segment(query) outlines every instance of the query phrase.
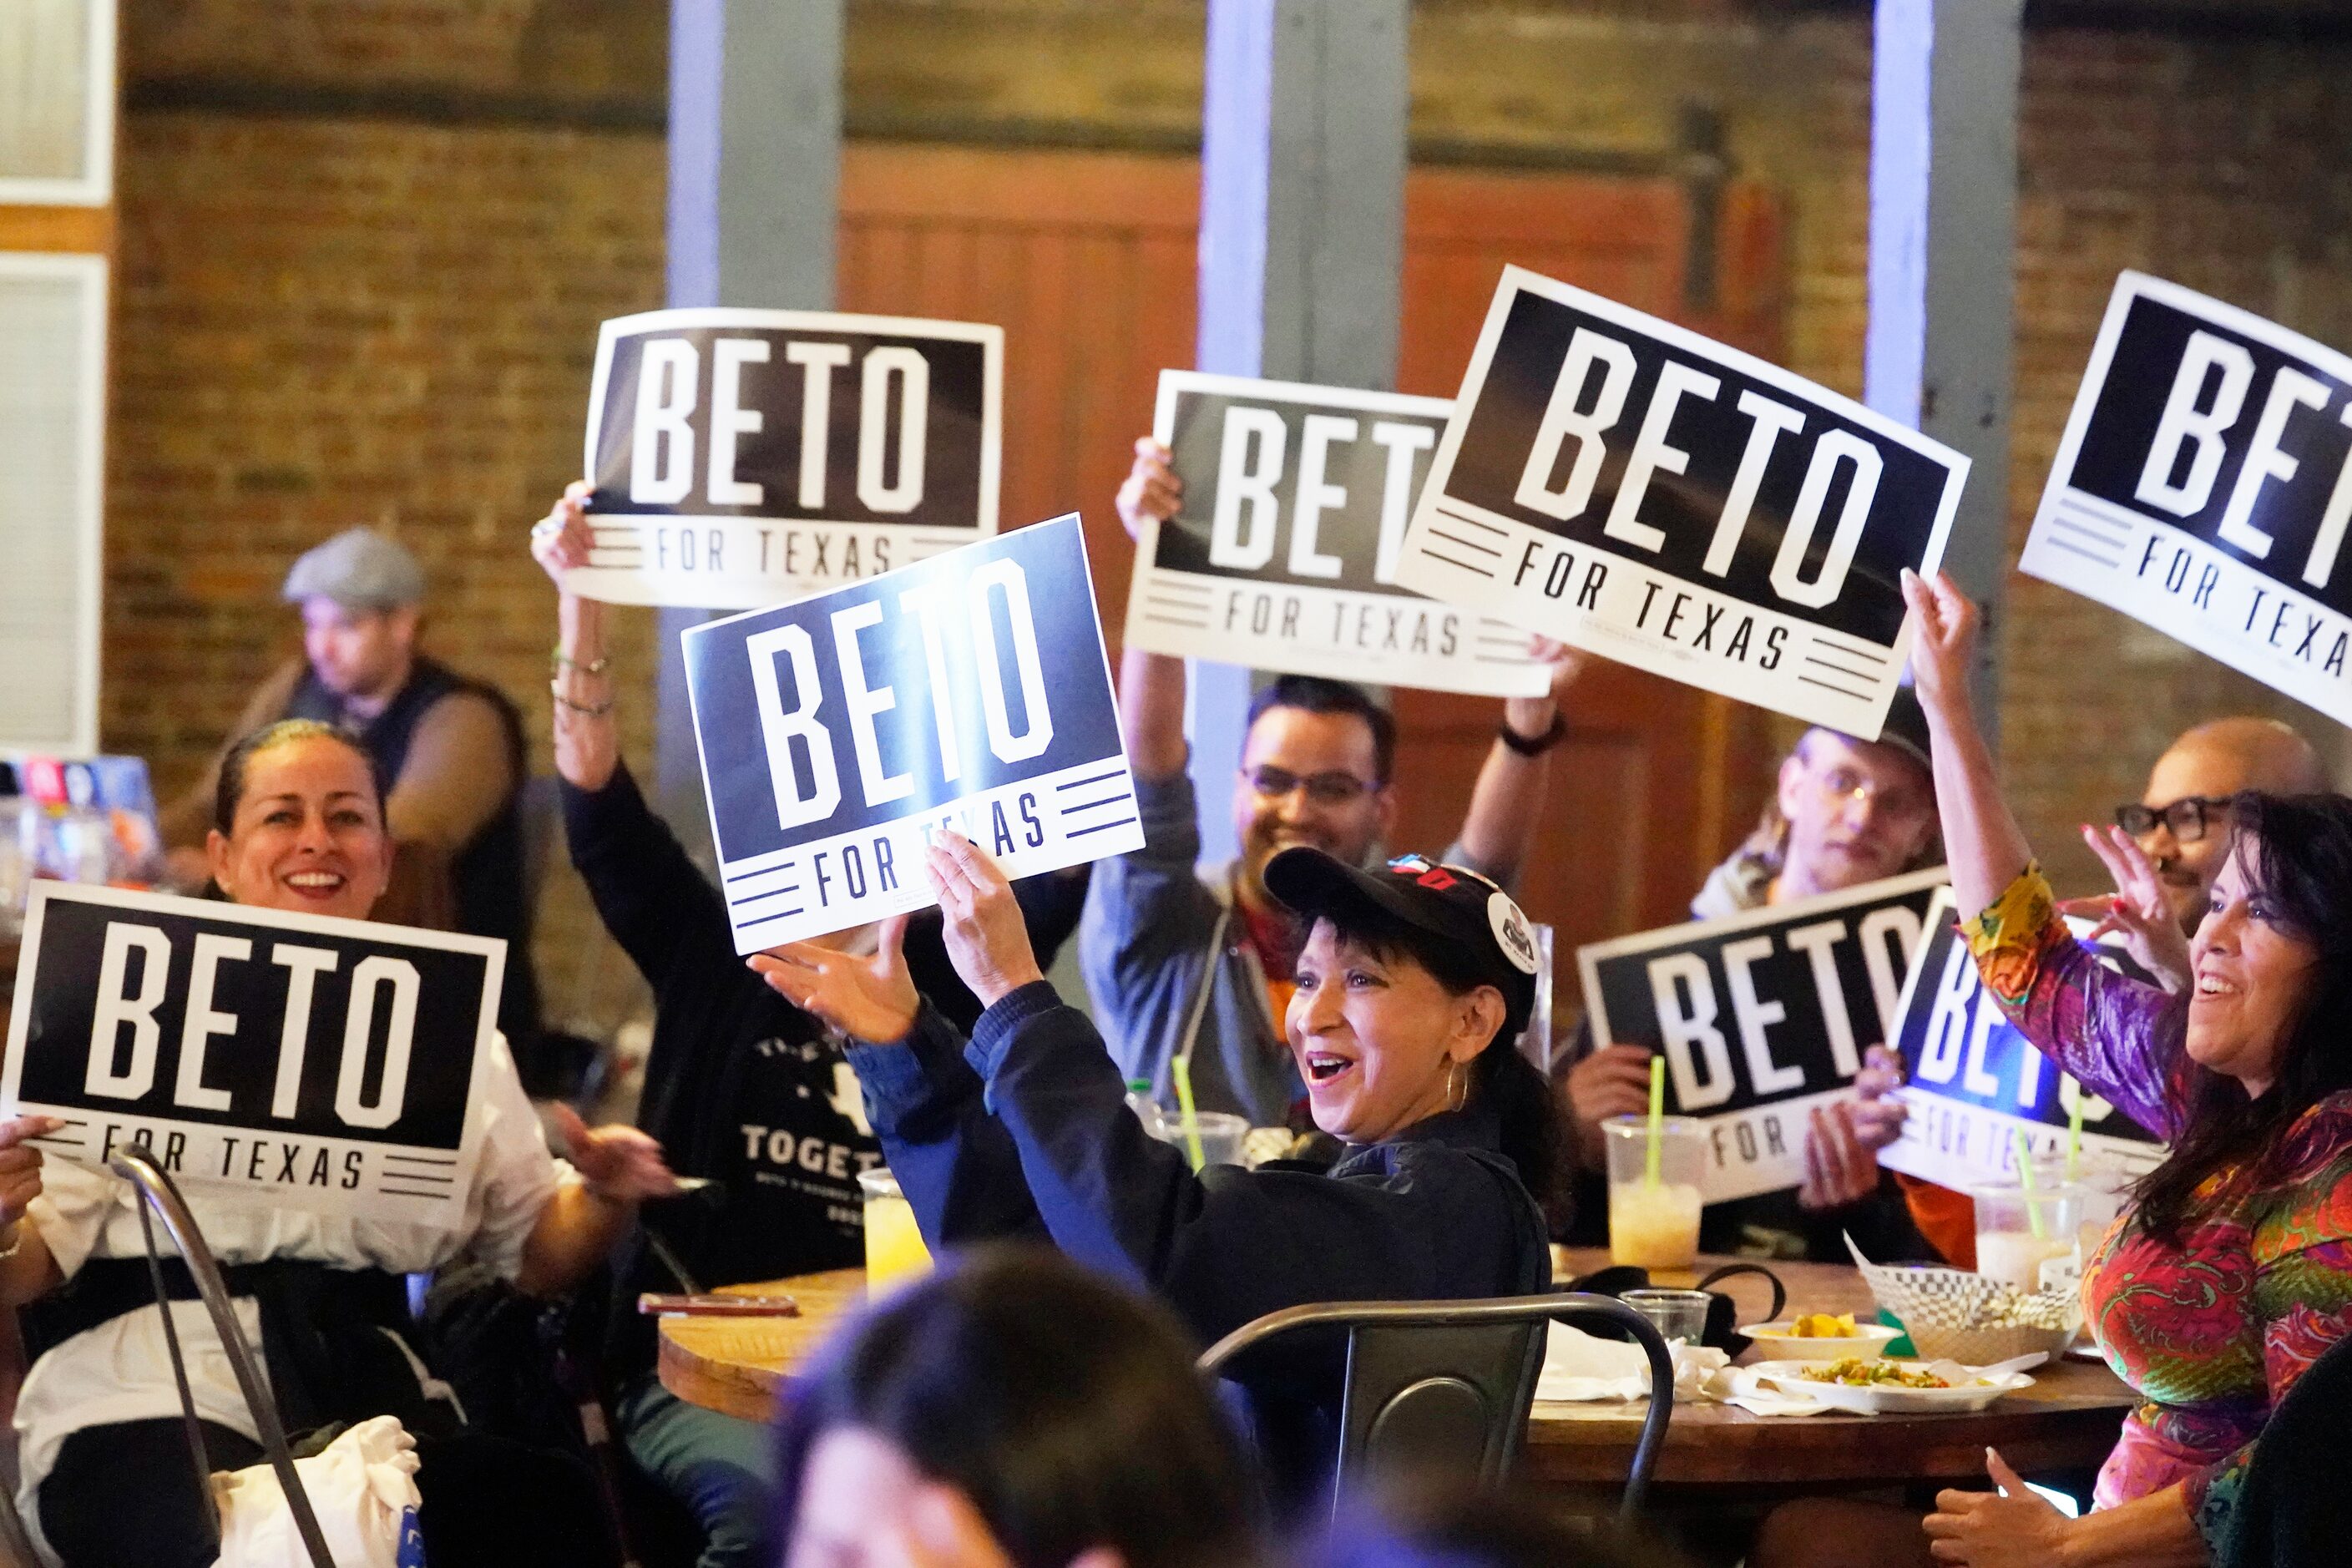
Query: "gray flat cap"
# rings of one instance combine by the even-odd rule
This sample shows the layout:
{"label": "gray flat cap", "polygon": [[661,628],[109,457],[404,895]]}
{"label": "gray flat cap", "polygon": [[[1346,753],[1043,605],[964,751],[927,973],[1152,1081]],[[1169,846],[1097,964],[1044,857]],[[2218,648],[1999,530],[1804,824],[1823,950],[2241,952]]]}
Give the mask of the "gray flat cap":
{"label": "gray flat cap", "polygon": [[285,582],[281,596],[289,604],[321,595],[347,608],[384,610],[419,604],[425,595],[425,575],[414,556],[403,545],[365,527],[353,527],[307,552],[296,561]]}

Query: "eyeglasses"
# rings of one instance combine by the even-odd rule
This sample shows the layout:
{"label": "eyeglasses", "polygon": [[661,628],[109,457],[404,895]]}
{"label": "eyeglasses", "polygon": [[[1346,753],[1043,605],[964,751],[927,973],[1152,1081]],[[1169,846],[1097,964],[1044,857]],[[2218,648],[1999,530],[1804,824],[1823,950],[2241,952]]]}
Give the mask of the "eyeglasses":
{"label": "eyeglasses", "polygon": [[1835,765],[1817,777],[1817,787],[1827,796],[1842,805],[1859,802],[1892,813],[1914,813],[1928,809],[1928,805],[1916,790],[1899,784],[1892,786],[1873,784],[1851,768]]}
{"label": "eyeglasses", "polygon": [[1303,787],[1310,803],[1322,806],[1341,806],[1351,805],[1378,787],[1342,771],[1330,771],[1303,776],[1270,764],[1244,771],[1244,775],[1259,795],[1271,799],[1282,798]]}
{"label": "eyeglasses", "polygon": [[2157,809],[2139,804],[2120,805],[2114,813],[2115,824],[2135,838],[2147,838],[2160,825],[2168,828],[2176,841],[2184,844],[2200,841],[2217,821],[2227,821],[2231,803],[2223,797],[2188,796]]}

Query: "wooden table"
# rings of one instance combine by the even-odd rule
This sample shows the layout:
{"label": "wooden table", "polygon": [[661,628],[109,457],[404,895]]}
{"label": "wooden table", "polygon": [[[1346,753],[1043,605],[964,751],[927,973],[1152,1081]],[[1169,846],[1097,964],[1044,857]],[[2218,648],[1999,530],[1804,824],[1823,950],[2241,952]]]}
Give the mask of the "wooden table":
{"label": "wooden table", "polygon": [[[1654,1479],[1666,1491],[1679,1487],[1827,1489],[1921,1479],[1982,1478],[1986,1446],[1997,1447],[2021,1471],[2091,1468],[2105,1457],[2134,1396],[2102,1364],[2069,1361],[2034,1371],[2035,1384],[1979,1414],[1861,1416],[1836,1413],[1769,1419],[1711,1402],[1676,1406]],[[792,1295],[803,1314],[790,1319],[667,1318],[661,1321],[658,1374],[665,1388],[690,1403],[759,1422],[770,1417],[778,1391],[837,1321],[864,1298],[864,1272],[854,1268],[740,1287],[740,1293]],[[1532,1413],[1525,1464],[1531,1478],[1563,1487],[1611,1487],[1625,1475],[1645,1405],[1538,1402]],[[1838,1264],[1769,1264],[1789,1288],[1790,1311],[1872,1312],[1874,1305],[1858,1271]],[[1758,1320],[1769,1301],[1761,1279],[1744,1276],[1721,1287],[1743,1304],[1743,1319]],[[1564,1253],[1560,1276],[1571,1279],[1606,1264],[1604,1252]]]}

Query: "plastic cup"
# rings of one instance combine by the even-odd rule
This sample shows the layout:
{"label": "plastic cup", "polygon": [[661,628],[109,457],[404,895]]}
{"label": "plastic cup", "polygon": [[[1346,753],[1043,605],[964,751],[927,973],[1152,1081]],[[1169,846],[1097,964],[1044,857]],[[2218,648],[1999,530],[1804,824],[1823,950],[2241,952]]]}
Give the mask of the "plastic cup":
{"label": "plastic cup", "polygon": [[1611,1249],[1613,1264],[1655,1269],[1690,1269],[1696,1262],[1701,1215],[1704,1207],[1703,1182],[1709,1148],[1703,1122],[1692,1118],[1666,1117],[1658,1125],[1657,1180],[1650,1181],[1650,1124],[1646,1117],[1620,1115],[1602,1123],[1608,1155]]}
{"label": "plastic cup", "polygon": [[[2063,1259],[2070,1269],[2079,1274],[2082,1219],[2087,1190],[2079,1183],[2070,1184],[2038,1168],[2032,1192],[2015,1183],[1989,1184],[1971,1188],[1976,1215],[1977,1273],[2030,1293],[2041,1290],[2044,1264]],[[2061,1269],[2057,1278],[2062,1282],[2068,1270]]]}
{"label": "plastic cup", "polygon": [[862,1192],[866,1260],[868,1291],[878,1290],[897,1281],[928,1273],[932,1262],[910,1205],[893,1173],[885,1167],[860,1172],[857,1179]]}
{"label": "plastic cup", "polygon": [[2133,1202],[2132,1188],[2137,1178],[2133,1170],[2118,1160],[2085,1155],[2078,1164],[2076,1181],[2084,1192],[2082,1214],[2078,1224],[2082,1265],[2087,1268],[2111,1225]]}
{"label": "plastic cup", "polygon": [[[1244,1164],[1244,1145],[1251,1126],[1247,1118],[1234,1113],[1199,1112],[1195,1119],[1205,1166]],[[1163,1121],[1162,1139],[1190,1154],[1181,1116],[1165,1115]]]}
{"label": "plastic cup", "polygon": [[1653,1323],[1668,1342],[1679,1339],[1690,1345],[1697,1345],[1703,1338],[1712,1297],[1707,1292],[1693,1289],[1643,1289],[1623,1291],[1620,1300]]}

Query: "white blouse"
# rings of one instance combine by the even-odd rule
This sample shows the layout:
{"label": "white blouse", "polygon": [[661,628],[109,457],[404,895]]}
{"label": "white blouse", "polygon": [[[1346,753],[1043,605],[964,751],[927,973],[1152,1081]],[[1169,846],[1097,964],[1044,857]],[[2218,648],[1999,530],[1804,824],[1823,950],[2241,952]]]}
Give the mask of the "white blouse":
{"label": "white blouse", "polygon": [[[538,1216],[561,1186],[579,1176],[550,1153],[503,1037],[495,1037],[485,1085],[485,1131],[459,1226],[454,1228],[261,1206],[256,1200],[191,1184],[183,1192],[204,1237],[222,1266],[289,1258],[400,1274],[432,1270],[464,1254],[511,1279]],[[92,1426],[181,1415],[182,1408],[158,1310],[151,1304],[73,1336],[37,1359],[19,1391],[14,1417],[20,1455],[19,1510],[38,1539],[37,1491],[68,1435]],[[136,1188],[110,1172],[53,1159],[43,1167],[44,1190],[26,1213],[63,1274],[70,1279],[89,1258],[143,1258],[146,1255]],[[198,1415],[258,1441],[257,1430],[202,1301],[173,1301],[173,1319]],[[258,1303],[242,1296],[233,1305],[257,1364],[260,1336]],[[158,1249],[171,1256],[170,1236],[157,1221]]]}

